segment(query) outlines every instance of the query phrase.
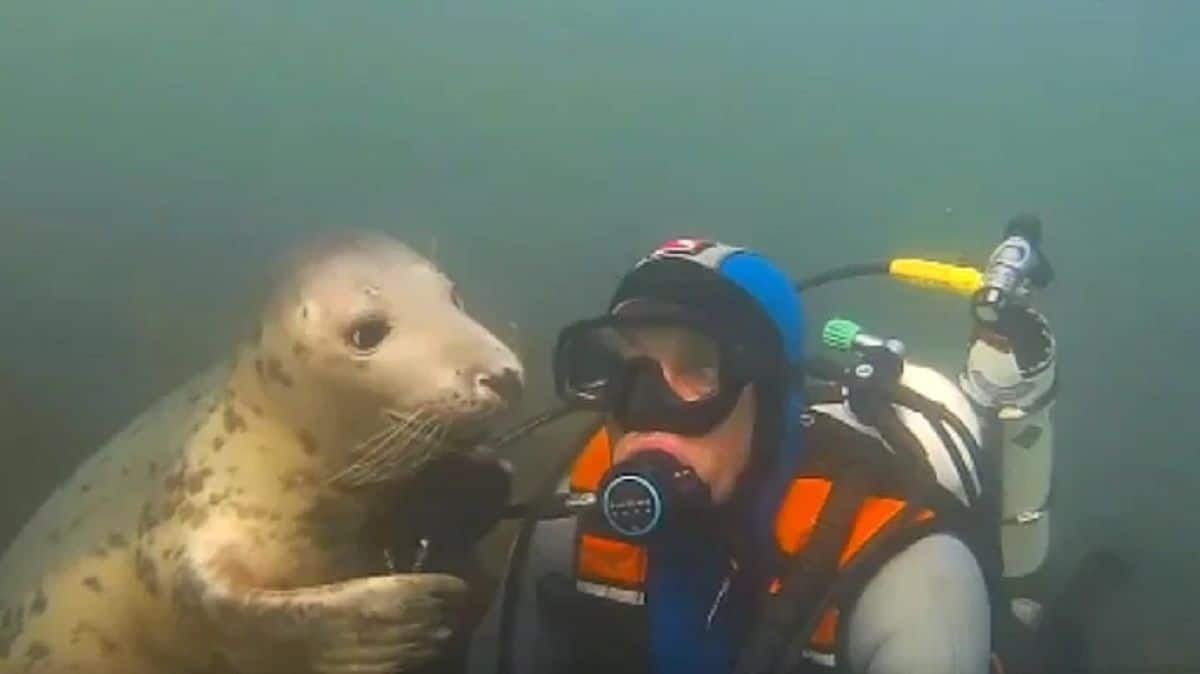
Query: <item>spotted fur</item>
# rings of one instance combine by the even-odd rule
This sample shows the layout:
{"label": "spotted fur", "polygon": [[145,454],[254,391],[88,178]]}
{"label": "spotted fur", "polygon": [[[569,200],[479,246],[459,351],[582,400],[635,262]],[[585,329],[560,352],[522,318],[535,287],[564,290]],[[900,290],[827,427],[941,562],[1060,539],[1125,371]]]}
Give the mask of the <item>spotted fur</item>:
{"label": "spotted fur", "polygon": [[[237,346],[228,358],[156,402],[82,465],[41,507],[0,560],[0,672],[127,674],[192,671],[220,674],[266,671],[391,671],[429,659],[444,643],[465,587],[460,579],[436,575],[390,575],[383,563],[381,542],[367,534],[364,523],[387,505],[417,467],[403,455],[447,450],[401,435],[394,448],[376,447],[371,461],[390,466],[349,487],[331,478],[362,458],[354,449],[393,424],[387,415],[421,413],[442,427],[481,420],[506,404],[478,376],[522,376],[517,356],[453,302],[451,283],[434,266],[394,239],[369,234],[313,242],[289,254],[270,288],[254,338]],[[368,353],[347,342],[356,322],[371,316],[403,325]]]}

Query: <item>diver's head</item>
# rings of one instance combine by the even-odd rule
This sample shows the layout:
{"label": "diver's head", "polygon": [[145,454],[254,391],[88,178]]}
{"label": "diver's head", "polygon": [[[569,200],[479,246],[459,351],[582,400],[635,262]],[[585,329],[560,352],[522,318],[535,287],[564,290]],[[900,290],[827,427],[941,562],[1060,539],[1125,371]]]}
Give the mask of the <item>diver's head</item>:
{"label": "diver's head", "polygon": [[622,278],[605,315],[570,325],[560,335],[555,357],[555,375],[559,393],[568,399],[604,412],[613,450],[609,484],[626,470],[638,484],[656,479],[681,481],[694,499],[718,506],[747,501],[787,453],[783,443],[789,408],[795,406],[791,385],[801,359],[802,316],[799,301],[786,274],[758,253],[707,241],[679,238],[660,247]]}

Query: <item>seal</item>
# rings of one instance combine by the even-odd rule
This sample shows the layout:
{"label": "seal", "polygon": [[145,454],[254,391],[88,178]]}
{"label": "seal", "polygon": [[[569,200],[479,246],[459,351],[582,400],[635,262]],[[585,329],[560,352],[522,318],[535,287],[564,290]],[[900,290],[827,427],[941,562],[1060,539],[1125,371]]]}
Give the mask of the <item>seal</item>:
{"label": "seal", "polygon": [[76,469],[23,528],[0,561],[0,672],[84,672],[88,674],[306,672],[395,672],[419,668],[436,656],[453,632],[467,585],[450,574],[393,572],[370,525],[427,466],[470,445],[490,421],[520,396],[525,374],[518,356],[464,309],[452,279],[406,245],[385,234],[357,231],[305,241],[285,255],[255,321],[257,334],[239,342],[228,357],[154,403]]}

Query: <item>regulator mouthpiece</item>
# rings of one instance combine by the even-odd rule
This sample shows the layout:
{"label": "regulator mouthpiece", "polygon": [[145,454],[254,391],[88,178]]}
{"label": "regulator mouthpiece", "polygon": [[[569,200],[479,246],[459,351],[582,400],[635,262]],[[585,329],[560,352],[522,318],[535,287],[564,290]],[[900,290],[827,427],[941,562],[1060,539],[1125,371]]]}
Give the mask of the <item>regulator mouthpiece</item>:
{"label": "regulator mouthpiece", "polygon": [[600,509],[607,524],[618,534],[629,539],[646,540],[697,515],[712,505],[708,487],[699,478],[693,469],[683,464],[672,455],[661,450],[647,450],[613,466],[602,481],[600,488]]}

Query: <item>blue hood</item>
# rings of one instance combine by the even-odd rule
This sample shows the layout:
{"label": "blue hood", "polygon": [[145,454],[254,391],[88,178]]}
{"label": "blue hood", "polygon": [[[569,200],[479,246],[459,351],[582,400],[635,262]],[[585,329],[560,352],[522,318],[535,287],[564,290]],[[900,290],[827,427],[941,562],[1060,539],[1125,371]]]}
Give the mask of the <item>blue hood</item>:
{"label": "blue hood", "polygon": [[[763,255],[749,251],[731,254],[720,263],[719,272],[751,296],[778,331],[788,367],[798,371],[804,360],[805,318],[801,299],[790,276]],[[796,470],[802,451],[799,418],[806,404],[803,395],[803,387],[793,386],[781,402],[782,430],[774,467],[763,486],[762,499],[756,506],[755,526],[757,539],[764,545],[771,544],[775,514]]]}

